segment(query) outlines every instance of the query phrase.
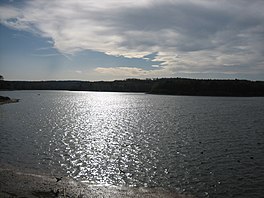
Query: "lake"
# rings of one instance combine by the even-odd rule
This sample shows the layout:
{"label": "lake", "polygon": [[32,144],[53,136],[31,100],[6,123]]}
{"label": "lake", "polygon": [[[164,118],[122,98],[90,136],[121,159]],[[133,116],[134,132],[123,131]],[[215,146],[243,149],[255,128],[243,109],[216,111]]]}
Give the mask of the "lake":
{"label": "lake", "polygon": [[166,189],[175,189],[181,192],[188,192],[198,197],[262,197],[264,192],[264,97],[202,97],[153,95],[137,93],[83,92],[59,91],[1,91],[0,95],[21,99],[19,103],[0,105],[0,164],[35,170],[40,170],[56,175],[67,175],[90,184],[124,186],[162,187]]}

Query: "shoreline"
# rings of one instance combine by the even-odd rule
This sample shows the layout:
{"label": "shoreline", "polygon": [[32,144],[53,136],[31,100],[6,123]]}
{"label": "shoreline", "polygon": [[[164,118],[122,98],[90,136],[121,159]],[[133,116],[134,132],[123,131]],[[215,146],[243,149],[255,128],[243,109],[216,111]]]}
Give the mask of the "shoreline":
{"label": "shoreline", "polygon": [[19,102],[19,99],[12,99],[8,97],[0,96],[0,105],[12,103],[16,103]]}
{"label": "shoreline", "polygon": [[4,197],[8,198],[15,197],[26,197],[31,198],[42,197],[46,198],[51,197],[63,197],[92,198],[98,197],[125,198],[157,198],[161,197],[172,198],[193,198],[194,196],[185,194],[181,194],[175,191],[169,191],[162,188],[133,187],[104,186],[87,184],[73,179],[69,177],[58,177],[46,175],[41,175],[37,174],[9,168],[0,168],[0,197]]}
{"label": "shoreline", "polygon": [[0,90],[60,90],[83,91],[93,91],[116,92],[130,92],[132,93],[137,92],[153,94],[168,95],[209,96],[239,97],[264,97],[264,81],[253,81],[240,79],[201,79],[179,78],[157,78],[153,79],[128,79],[124,80],[102,81],[80,81],[76,80],[74,81],[68,80],[54,81],[0,81]]}

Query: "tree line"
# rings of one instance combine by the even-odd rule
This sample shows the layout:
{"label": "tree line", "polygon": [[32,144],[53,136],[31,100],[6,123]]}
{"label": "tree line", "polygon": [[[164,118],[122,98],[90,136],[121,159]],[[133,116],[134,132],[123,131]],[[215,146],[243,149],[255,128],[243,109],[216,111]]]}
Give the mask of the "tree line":
{"label": "tree line", "polygon": [[99,81],[95,82],[85,81],[10,81],[0,80],[0,90],[60,90],[83,91],[102,91],[125,92],[140,92],[154,94],[182,95],[205,96],[264,96],[264,81],[234,80],[224,80],[202,79],[173,78],[172,78],[159,78],[154,79],[132,79],[109,81]]}

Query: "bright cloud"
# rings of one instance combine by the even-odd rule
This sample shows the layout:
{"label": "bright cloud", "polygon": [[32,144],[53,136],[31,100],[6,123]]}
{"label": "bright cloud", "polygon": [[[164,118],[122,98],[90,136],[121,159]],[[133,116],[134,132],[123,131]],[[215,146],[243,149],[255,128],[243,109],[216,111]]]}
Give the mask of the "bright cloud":
{"label": "bright cloud", "polygon": [[264,72],[264,11],[264,0],[236,0],[232,1],[202,0],[165,0],[161,1],[153,0],[143,0],[139,1],[129,0],[110,0],[106,1],[100,0],[66,0],[55,0],[51,1],[39,0],[32,0],[19,7],[4,5],[0,7],[0,22],[8,27],[21,30],[30,31],[53,40],[54,48],[65,54],[73,54],[78,51],[87,50],[102,52],[109,55],[133,58],[143,58],[149,54],[156,53],[155,59],[151,60],[161,62],[159,67],[154,64],[156,68],[151,70],[145,70],[137,68],[122,67],[112,68],[97,68],[95,72],[114,75],[133,76],[168,75],[179,72],[229,72],[233,73]]}
{"label": "bright cloud", "polygon": [[99,67],[95,69],[95,71],[101,74],[119,77],[160,77],[165,75],[169,75],[169,72],[165,70],[167,69],[157,70],[147,70],[139,68],[133,67],[111,67],[109,68]]}
{"label": "bright cloud", "polygon": [[149,71],[142,69],[138,68],[124,67],[113,67],[107,68],[99,67],[95,69],[95,71],[101,73],[101,74],[105,74],[115,76],[124,76],[128,77],[137,76],[142,76],[147,75]]}

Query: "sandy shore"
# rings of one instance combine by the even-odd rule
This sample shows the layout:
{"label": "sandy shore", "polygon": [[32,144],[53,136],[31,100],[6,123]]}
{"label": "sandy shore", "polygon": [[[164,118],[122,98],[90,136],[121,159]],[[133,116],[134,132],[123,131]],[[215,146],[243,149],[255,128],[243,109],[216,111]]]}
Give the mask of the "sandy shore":
{"label": "sandy shore", "polygon": [[0,168],[0,197],[7,198],[21,197],[34,198],[62,197],[89,198],[156,198],[188,198],[194,196],[187,195],[183,195],[178,193],[165,190],[161,188],[147,188],[125,187],[101,186],[91,185],[85,184],[87,183],[78,182],[68,177],[58,178],[51,176],[35,174],[9,169],[4,168]]}

